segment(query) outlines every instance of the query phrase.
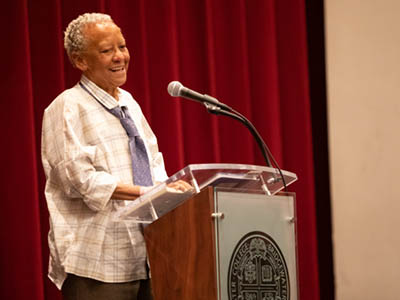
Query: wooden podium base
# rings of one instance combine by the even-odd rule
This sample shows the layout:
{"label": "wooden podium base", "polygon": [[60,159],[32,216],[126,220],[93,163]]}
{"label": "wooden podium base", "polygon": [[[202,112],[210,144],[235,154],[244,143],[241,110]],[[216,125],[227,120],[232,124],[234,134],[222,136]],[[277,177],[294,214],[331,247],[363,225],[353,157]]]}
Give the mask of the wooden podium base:
{"label": "wooden podium base", "polygon": [[217,300],[217,290],[215,242],[215,234],[214,223],[211,215],[214,211],[214,197],[212,187],[203,190],[192,198],[151,224],[144,228],[144,232],[150,264],[154,296],[156,300],[177,299],[184,300],[188,299],[193,300],[202,299]]}

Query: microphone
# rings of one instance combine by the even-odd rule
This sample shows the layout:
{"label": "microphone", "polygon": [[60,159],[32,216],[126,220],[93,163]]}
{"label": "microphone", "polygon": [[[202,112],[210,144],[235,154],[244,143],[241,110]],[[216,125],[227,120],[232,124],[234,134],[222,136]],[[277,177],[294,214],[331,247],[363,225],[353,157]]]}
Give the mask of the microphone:
{"label": "microphone", "polygon": [[182,97],[191,100],[199,102],[205,104],[210,104],[224,109],[230,111],[233,109],[222,103],[221,103],[215,98],[211,96],[204,94],[204,95],[185,87],[178,81],[173,81],[169,83],[168,88],[168,93],[173,97]]}
{"label": "microphone", "polygon": [[272,159],[275,165],[278,170],[284,186],[286,191],[286,183],[282,172],[268,147],[252,123],[248,119],[238,112],[230,107],[220,102],[215,98],[205,94],[203,95],[197,92],[185,87],[178,81],[173,81],[168,84],[168,93],[173,97],[181,97],[196,101],[201,103],[205,105],[207,110],[211,113],[218,115],[219,114],[227,116],[237,120],[244,124],[249,130],[255,139],[259,147],[266,162],[267,166],[273,167],[270,158]]}

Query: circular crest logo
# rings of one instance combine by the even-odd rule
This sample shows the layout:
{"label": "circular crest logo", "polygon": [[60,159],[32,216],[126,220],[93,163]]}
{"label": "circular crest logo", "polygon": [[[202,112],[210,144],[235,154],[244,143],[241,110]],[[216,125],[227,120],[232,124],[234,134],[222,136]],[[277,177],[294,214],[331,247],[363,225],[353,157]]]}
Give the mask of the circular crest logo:
{"label": "circular crest logo", "polygon": [[268,235],[262,232],[256,231],[247,234],[239,241],[235,248],[231,258],[228,273],[228,300],[290,300],[290,286],[287,265],[280,249],[273,239]]}

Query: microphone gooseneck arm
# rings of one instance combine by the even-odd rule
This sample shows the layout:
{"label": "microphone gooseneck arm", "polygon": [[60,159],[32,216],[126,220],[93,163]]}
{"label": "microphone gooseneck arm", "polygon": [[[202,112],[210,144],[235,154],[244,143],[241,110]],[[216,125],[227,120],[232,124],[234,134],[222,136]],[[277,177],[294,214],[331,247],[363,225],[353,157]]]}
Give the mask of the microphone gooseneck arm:
{"label": "microphone gooseneck arm", "polygon": [[[261,151],[266,163],[268,167],[272,167],[271,158],[276,168],[279,172],[285,191],[287,187],[284,177],[280,168],[266,144],[263,140],[261,136],[251,122],[244,116],[227,105],[220,102],[215,98],[208,95],[204,95],[189,89],[183,86],[180,82],[176,81],[171,81],[168,86],[168,92],[171,96],[176,97],[183,97],[187,99],[199,102],[203,104],[209,112],[217,115],[219,114],[227,116],[239,121],[245,125],[249,130],[255,139]],[[278,181],[279,177],[274,179]]]}
{"label": "microphone gooseneck arm", "polygon": [[[268,147],[252,123],[248,119],[238,112],[231,108],[230,111],[228,111],[220,107],[219,107],[205,103],[204,104],[208,112],[218,115],[222,115],[227,116],[239,121],[247,127],[255,139],[260,149],[266,163],[268,167],[273,167],[270,158],[271,158],[275,166],[278,171],[282,181],[285,192],[287,189],[287,187],[285,179],[281,170]],[[276,182],[280,178],[275,178]]]}
{"label": "microphone gooseneck arm", "polygon": [[271,160],[270,162],[268,148],[258,132],[250,121],[242,115],[238,113],[235,111],[228,111],[219,107],[218,107],[211,105],[205,104],[206,108],[210,113],[218,115],[224,115],[232,118],[239,121],[247,127],[255,139],[261,151],[267,166],[272,167]]}

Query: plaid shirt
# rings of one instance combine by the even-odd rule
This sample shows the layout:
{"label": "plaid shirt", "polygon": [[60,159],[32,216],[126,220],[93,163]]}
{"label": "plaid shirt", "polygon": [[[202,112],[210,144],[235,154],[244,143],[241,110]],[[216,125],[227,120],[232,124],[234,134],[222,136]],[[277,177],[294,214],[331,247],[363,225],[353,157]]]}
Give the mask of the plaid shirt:
{"label": "plaid shirt", "polygon": [[167,179],[162,155],[158,150],[157,140],[142,113],[140,107],[128,92],[119,89],[119,102],[82,75],[81,81],[93,96],[88,93],[78,84],[59,95],[45,111],[43,119],[42,138],[42,160],[47,180],[45,192],[50,218],[49,246],[50,250],[49,277],[60,289],[68,273],[99,280],[105,282],[124,282],[148,278],[146,263],[147,257],[143,235],[138,225],[126,222],[113,222],[111,218],[114,211],[120,206],[125,205],[125,201],[110,199],[118,183],[133,184],[131,159],[128,142],[128,137],[119,120],[105,109],[98,101],[108,108],[112,108],[120,104],[127,106],[139,132],[145,142],[152,172],[153,182],[160,182]]}

